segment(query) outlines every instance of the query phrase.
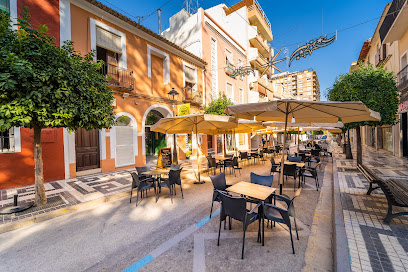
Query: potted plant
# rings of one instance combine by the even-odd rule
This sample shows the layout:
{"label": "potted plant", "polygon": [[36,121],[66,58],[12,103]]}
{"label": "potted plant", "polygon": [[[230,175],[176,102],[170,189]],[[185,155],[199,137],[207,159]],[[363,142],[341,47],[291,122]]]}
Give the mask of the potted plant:
{"label": "potted plant", "polygon": [[186,159],[189,159],[192,154],[192,152],[190,149],[186,151]]}

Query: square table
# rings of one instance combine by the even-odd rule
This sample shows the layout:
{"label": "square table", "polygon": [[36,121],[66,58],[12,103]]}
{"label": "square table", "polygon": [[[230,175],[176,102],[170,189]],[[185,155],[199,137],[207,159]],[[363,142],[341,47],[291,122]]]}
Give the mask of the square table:
{"label": "square table", "polygon": [[[152,170],[140,173],[142,174],[151,176],[156,177],[152,179],[155,183],[158,182],[158,178],[157,177],[162,175],[165,174],[169,174],[170,169],[155,169],[157,170]],[[157,192],[158,188],[156,186],[156,190],[155,194],[156,198],[156,203],[158,198],[158,194]]]}
{"label": "square table", "polygon": [[[262,204],[261,208],[262,207],[263,207],[264,201],[271,195],[275,193],[276,189],[274,188],[261,185],[247,182],[240,182],[231,186],[226,189],[227,191],[232,192],[249,197],[260,200]],[[264,231],[264,223],[263,208],[262,210],[262,228]],[[264,235],[262,235],[262,245],[264,245]]]}
{"label": "square table", "polygon": [[253,198],[263,201],[269,197],[271,195],[275,193],[276,189],[274,188],[261,185],[247,182],[239,182],[227,188],[226,190],[232,192],[242,195]]}
{"label": "square table", "polygon": [[295,165],[300,168],[302,168],[306,165],[305,164],[304,162],[296,162],[284,161],[284,164],[289,165]]}

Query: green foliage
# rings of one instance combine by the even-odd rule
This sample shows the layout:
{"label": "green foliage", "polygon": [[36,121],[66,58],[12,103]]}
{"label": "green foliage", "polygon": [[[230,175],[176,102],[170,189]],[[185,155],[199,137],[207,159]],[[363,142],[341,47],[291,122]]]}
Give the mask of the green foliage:
{"label": "green foliage", "polygon": [[159,120],[158,116],[153,112],[155,111],[150,111],[147,116],[146,119],[146,125],[153,125]]}
{"label": "green foliage", "polygon": [[223,115],[229,115],[224,112],[227,106],[234,105],[234,103],[224,94],[217,99],[213,99],[209,105],[204,109],[204,113],[206,114]]}
{"label": "green foliage", "polygon": [[311,135],[323,135],[324,133],[325,132],[318,130],[320,131],[311,131]]}
{"label": "green foliage", "polygon": [[66,127],[71,130],[75,130],[80,127],[90,130],[111,127],[114,121],[113,109],[111,105],[113,98],[111,91],[107,86],[105,77],[99,73],[102,63],[94,63],[94,52],[83,56],[78,52],[74,51],[72,42],[67,42],[61,48],[56,45],[53,37],[49,36],[47,26],[41,25],[37,28],[33,28],[29,23],[30,16],[26,8],[22,13],[22,17],[18,19],[19,30],[11,29],[9,15],[0,11],[0,130],[6,130],[13,126],[17,126],[29,128],[38,127],[42,128],[51,127]]}
{"label": "green foliage", "polygon": [[382,120],[379,122],[361,122],[348,124],[347,127],[353,128],[352,127],[368,125],[370,126],[383,125],[392,125],[397,122],[396,115],[398,108],[399,101],[397,88],[393,73],[385,70],[381,67],[376,70],[371,64],[367,65],[360,63],[358,68],[346,74],[341,74],[336,80],[333,86],[328,92],[328,100],[335,101],[361,101],[369,108],[380,113]]}

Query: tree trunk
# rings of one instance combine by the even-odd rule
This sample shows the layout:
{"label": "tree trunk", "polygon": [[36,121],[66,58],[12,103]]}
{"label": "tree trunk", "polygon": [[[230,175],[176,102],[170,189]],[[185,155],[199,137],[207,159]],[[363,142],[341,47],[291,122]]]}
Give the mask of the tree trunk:
{"label": "tree trunk", "polygon": [[223,134],[223,153],[225,157],[226,155],[226,136],[227,135]]}
{"label": "tree trunk", "polygon": [[357,128],[356,126],[356,134],[357,154],[357,164],[360,165],[362,164],[362,150],[361,133],[361,129],[359,125]]}
{"label": "tree trunk", "polygon": [[44,185],[43,161],[42,155],[41,134],[41,127],[35,125],[33,128],[34,128],[34,150],[35,172],[35,205],[38,206],[45,205],[47,202]]}

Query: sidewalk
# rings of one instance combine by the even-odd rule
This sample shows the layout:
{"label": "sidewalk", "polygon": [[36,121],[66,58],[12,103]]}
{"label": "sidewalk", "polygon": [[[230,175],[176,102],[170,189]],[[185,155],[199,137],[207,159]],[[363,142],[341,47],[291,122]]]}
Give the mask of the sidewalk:
{"label": "sidewalk", "polygon": [[[376,190],[369,195],[366,195],[369,185],[363,176],[356,168],[356,160],[347,160],[339,147],[336,147],[334,151],[334,166],[337,170],[339,184],[344,217],[344,221],[348,244],[352,271],[408,271],[408,216],[401,216],[394,219],[388,224],[383,223],[388,207],[386,199],[384,195],[380,189]],[[408,161],[405,159],[399,159],[384,151],[379,151],[369,148],[364,148],[363,159],[363,164],[380,177],[386,179],[391,177],[406,180],[408,183]],[[354,157],[357,152],[353,151]],[[395,213],[399,210],[397,206]]]}

